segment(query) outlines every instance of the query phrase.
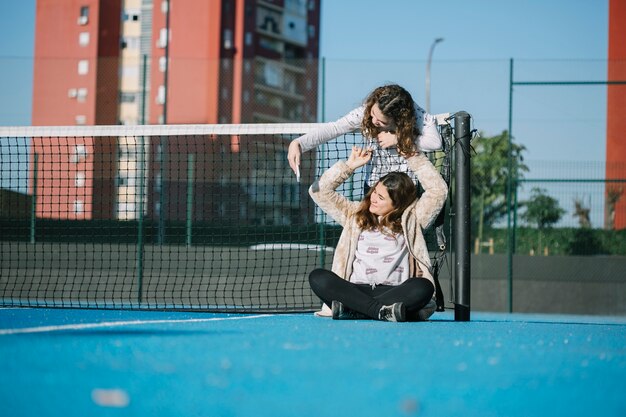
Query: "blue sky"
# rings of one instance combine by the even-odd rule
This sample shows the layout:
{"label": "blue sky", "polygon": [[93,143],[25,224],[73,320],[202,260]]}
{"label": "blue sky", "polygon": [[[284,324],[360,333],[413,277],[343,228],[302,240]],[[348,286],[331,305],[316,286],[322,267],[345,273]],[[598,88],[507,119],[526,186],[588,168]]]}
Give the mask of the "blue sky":
{"label": "blue sky", "polygon": [[[509,58],[515,59],[515,81],[542,80],[605,80],[608,43],[608,0],[451,0],[444,2],[413,0],[322,0],[321,55],[325,60],[324,107],[319,115],[326,120],[336,119],[359,104],[371,89],[383,83],[397,82],[409,89],[418,103],[424,105],[425,68],[429,48],[435,38],[441,37],[445,40],[436,46],[433,58],[431,81],[431,108],[433,113],[467,110],[473,117],[474,127],[488,135],[500,133],[508,128],[509,76]],[[527,146],[527,159],[547,161],[580,161],[603,162],[605,154],[606,88],[602,86],[568,87],[534,87],[516,86],[513,98],[513,133],[517,141]],[[0,125],[29,125],[30,119],[35,0],[6,1],[0,19]]]}

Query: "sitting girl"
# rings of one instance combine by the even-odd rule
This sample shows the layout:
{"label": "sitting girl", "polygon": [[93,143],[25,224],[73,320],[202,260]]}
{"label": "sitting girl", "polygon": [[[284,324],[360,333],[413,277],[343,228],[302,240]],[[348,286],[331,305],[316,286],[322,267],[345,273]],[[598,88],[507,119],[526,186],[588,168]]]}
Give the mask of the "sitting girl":
{"label": "sitting girl", "polygon": [[432,223],[444,205],[447,195],[447,186],[436,169],[425,155],[419,152],[402,153],[409,168],[423,186],[424,192],[420,198],[416,197],[415,185],[407,173],[391,172],[380,178],[371,188],[361,202],[353,202],[336,192],[337,188],[350,177],[356,169],[368,163],[371,158],[371,150],[354,147],[348,161],[339,161],[323,174],[310,188],[309,193],[317,205],[343,227],[334,256],[332,270],[316,269],[310,273],[309,280],[312,290],[328,306],[332,306],[332,318],[337,319],[366,318],[389,321],[426,320],[435,310],[434,296],[435,288],[427,246],[422,231]]}

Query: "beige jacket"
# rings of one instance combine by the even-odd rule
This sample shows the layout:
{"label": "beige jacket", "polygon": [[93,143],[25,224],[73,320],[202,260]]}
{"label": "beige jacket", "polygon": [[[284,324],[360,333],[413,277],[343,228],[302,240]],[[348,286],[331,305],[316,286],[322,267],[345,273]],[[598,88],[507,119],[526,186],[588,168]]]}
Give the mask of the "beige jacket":
{"label": "beige jacket", "polygon": [[[425,192],[408,207],[403,214],[401,220],[403,230],[410,254],[418,261],[423,276],[432,282],[434,287],[434,280],[432,275],[430,258],[423,234],[423,230],[430,226],[434,221],[445,203],[448,190],[446,183],[436,169],[424,154],[419,154],[407,159],[408,167],[416,173]],[[338,161],[315,182],[310,187],[309,192],[316,204],[327,214],[343,227],[335,252],[332,267],[332,271],[342,278],[347,279],[351,276],[358,240],[361,230],[356,223],[355,214],[360,203],[352,201],[335,191],[338,187],[352,175],[353,171],[344,161]]]}

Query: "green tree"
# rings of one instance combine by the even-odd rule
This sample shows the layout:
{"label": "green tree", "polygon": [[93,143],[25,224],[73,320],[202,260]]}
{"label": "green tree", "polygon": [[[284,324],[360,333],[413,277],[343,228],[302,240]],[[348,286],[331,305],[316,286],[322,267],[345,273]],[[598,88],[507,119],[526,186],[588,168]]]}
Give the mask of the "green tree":
{"label": "green tree", "polygon": [[521,214],[521,218],[528,223],[532,225],[536,225],[538,229],[538,249],[541,250],[542,246],[542,236],[543,230],[558,222],[566,211],[560,207],[556,199],[548,195],[545,189],[535,187],[531,191],[531,196],[529,200],[524,203],[526,208],[525,212]]}
{"label": "green tree", "polygon": [[[479,240],[483,241],[483,229],[491,226],[507,214],[507,197],[506,199],[509,166],[508,159],[509,147],[507,130],[498,135],[490,137],[480,137],[471,142],[475,152],[471,162],[472,176],[470,184],[472,196],[471,205],[471,211],[473,227]],[[514,179],[523,178],[523,173],[528,172],[528,168],[523,162],[523,152],[527,149],[522,145],[512,142],[512,162]]]}

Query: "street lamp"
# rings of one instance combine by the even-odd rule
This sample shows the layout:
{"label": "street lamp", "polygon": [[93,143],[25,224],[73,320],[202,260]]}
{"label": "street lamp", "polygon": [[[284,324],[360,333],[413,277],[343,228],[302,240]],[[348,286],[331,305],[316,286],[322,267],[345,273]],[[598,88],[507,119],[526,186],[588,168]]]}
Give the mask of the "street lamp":
{"label": "street lamp", "polygon": [[427,62],[426,71],[426,75],[425,98],[425,104],[427,113],[430,113],[430,80],[431,64],[433,52],[436,45],[444,40],[443,38],[436,38],[433,42],[430,48]]}

